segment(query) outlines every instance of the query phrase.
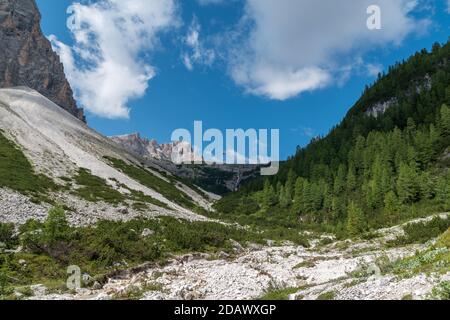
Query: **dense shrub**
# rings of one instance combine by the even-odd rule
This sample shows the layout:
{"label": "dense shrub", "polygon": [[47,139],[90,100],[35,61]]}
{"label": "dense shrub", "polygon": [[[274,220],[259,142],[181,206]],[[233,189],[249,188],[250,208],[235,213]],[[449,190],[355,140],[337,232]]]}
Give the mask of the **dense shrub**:
{"label": "dense shrub", "polygon": [[400,238],[395,241],[395,244],[402,244],[423,243],[436,238],[446,231],[450,226],[450,216],[444,219],[437,217],[427,222],[411,223],[404,226],[405,236]]}
{"label": "dense shrub", "polygon": [[6,274],[4,273],[2,269],[0,269],[0,296],[5,295],[7,293],[7,289],[8,281]]}
{"label": "dense shrub", "polygon": [[424,251],[418,252],[413,256],[398,260],[392,264],[392,271],[396,274],[403,277],[411,277],[422,273],[433,274],[447,274],[450,269],[450,229],[443,234],[433,246]]}
{"label": "dense shrub", "polygon": [[432,299],[443,300],[450,300],[450,281],[445,281],[441,283],[438,286],[433,289],[432,294]]}
{"label": "dense shrub", "polygon": [[7,245],[13,241],[14,233],[14,231],[15,229],[13,224],[5,223],[0,223],[0,243],[5,243],[3,244]]}
{"label": "dense shrub", "polygon": [[446,233],[444,233],[439,240],[438,243],[439,246],[445,247],[450,249],[450,228],[449,228]]}

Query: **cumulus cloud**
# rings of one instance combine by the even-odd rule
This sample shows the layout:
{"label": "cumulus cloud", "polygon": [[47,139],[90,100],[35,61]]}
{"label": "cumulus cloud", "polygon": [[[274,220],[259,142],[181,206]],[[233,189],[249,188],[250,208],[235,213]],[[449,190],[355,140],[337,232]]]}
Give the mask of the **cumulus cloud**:
{"label": "cumulus cloud", "polygon": [[[266,0],[246,0],[245,13],[238,27],[230,33],[231,48],[229,58],[230,73],[235,82],[245,88],[247,92],[272,99],[283,100],[297,96],[303,92],[315,90],[337,82],[344,77],[354,60],[365,52],[387,45],[400,45],[407,35],[426,27],[428,21],[414,19],[410,14],[418,4],[415,0],[348,0],[344,1],[326,0],[322,1],[310,0],[282,0],[278,1]],[[382,30],[368,30],[367,25],[367,8],[371,5],[377,5],[381,8]],[[372,65],[369,70],[373,73],[378,70]]]}
{"label": "cumulus cloud", "polygon": [[189,53],[183,53],[183,62],[187,69],[191,71],[194,69],[194,64],[211,65],[215,59],[215,54],[214,50],[206,48],[200,39],[200,35],[201,27],[196,17],[194,17],[192,22],[189,28],[187,36],[183,39],[185,44],[189,49]]}
{"label": "cumulus cloud", "polygon": [[370,63],[366,65],[367,71],[367,72],[369,75],[374,77],[379,75],[383,70],[383,66],[379,64],[374,64]]}
{"label": "cumulus cloud", "polygon": [[157,47],[160,33],[178,25],[177,14],[177,8],[175,0],[101,0],[96,2],[75,3],[68,8],[69,17],[67,23],[68,27],[74,38],[74,46],[69,46],[61,42],[53,35],[49,37],[55,50],[60,54],[63,63],[69,80],[74,89],[79,104],[94,114],[109,118],[127,118],[129,114],[128,104],[130,100],[143,96],[147,90],[149,81],[156,75],[155,68],[143,59]]}

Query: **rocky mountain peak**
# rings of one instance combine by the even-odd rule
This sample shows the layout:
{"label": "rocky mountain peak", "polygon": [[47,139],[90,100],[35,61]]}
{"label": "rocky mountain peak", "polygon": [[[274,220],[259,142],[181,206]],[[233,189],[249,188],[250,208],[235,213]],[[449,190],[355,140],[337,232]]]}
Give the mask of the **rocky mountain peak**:
{"label": "rocky mountain peak", "polygon": [[[160,144],[154,139],[150,140],[145,138],[142,138],[139,133],[131,133],[133,134],[122,135],[118,136],[110,137],[113,141],[117,143],[129,151],[142,157],[146,159],[155,159],[159,160],[172,161],[172,156],[173,152],[179,153],[184,157],[181,159],[187,159],[192,160],[193,156],[192,152],[192,148],[189,144],[181,142],[175,142]],[[187,150],[188,150],[187,155],[182,152]]]}
{"label": "rocky mountain peak", "polygon": [[41,15],[34,0],[0,0],[0,88],[23,86],[36,90],[80,120],[85,121],[83,110],[77,107],[71,87],[64,74],[64,68],[58,56],[52,49],[50,42],[42,33],[40,25]]}

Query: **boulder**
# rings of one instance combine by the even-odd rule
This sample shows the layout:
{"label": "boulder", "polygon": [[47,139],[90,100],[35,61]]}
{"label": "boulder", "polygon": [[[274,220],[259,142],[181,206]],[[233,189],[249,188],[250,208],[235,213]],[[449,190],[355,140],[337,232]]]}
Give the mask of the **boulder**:
{"label": "boulder", "polygon": [[146,238],[154,235],[155,233],[154,231],[147,228],[145,228],[142,232],[141,237]]}

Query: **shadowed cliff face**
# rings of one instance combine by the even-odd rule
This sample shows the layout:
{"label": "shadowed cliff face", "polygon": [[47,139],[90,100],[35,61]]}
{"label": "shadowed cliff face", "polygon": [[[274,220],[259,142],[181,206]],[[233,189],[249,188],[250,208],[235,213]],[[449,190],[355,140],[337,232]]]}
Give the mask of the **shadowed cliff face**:
{"label": "shadowed cliff face", "polygon": [[27,86],[39,92],[79,119],[85,121],[83,110],[78,108],[74,99],[72,90],[65,76],[63,66],[58,56],[52,49],[50,42],[43,36],[40,26],[40,13],[34,0],[0,0],[0,88]]}

